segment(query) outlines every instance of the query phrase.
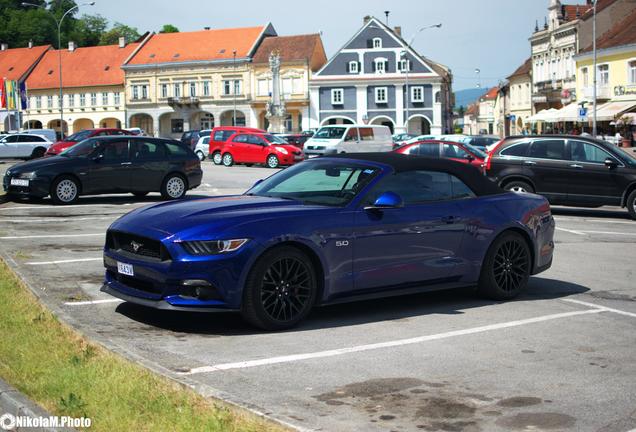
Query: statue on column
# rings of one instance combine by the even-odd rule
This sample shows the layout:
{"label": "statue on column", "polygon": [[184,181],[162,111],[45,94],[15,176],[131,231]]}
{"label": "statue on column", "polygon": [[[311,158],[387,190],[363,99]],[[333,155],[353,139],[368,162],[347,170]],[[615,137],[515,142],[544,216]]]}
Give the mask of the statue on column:
{"label": "statue on column", "polygon": [[281,98],[280,85],[280,51],[276,49],[270,53],[269,59],[269,63],[272,75],[272,93],[270,99],[266,105],[266,113],[265,115],[269,122],[268,132],[275,133],[282,133],[286,132],[285,127],[286,110],[285,105]]}

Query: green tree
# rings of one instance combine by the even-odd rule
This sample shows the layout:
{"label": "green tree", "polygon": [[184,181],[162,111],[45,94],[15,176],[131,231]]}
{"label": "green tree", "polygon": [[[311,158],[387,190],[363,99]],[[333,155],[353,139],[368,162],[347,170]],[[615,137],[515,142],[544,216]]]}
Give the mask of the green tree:
{"label": "green tree", "polygon": [[165,24],[159,31],[159,33],[177,33],[181,31],[175,26],[170,24]]}
{"label": "green tree", "polygon": [[140,37],[140,33],[138,32],[137,28],[131,27],[121,23],[116,22],[111,29],[102,34],[99,43],[101,45],[108,45],[117,44],[121,36],[125,37],[127,42],[131,42],[136,40]]}
{"label": "green tree", "polygon": [[83,15],[77,22],[74,29],[70,34],[70,38],[76,41],[81,46],[93,46],[98,45],[102,36],[105,32],[108,26],[108,20],[100,15]]}

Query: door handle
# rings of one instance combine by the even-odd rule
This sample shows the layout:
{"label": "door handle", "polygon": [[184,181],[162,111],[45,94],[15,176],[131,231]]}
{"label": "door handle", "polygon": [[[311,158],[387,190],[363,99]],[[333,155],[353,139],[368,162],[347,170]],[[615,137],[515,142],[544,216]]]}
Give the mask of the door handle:
{"label": "door handle", "polygon": [[453,216],[446,216],[441,218],[442,222],[446,223],[447,224],[451,224],[455,221],[455,217]]}
{"label": "door handle", "polygon": [[524,160],[524,165],[532,166],[537,164],[535,163],[537,162],[527,160],[525,162]]}
{"label": "door handle", "polygon": [[576,164],[572,164],[568,166],[572,167],[570,168],[582,169],[583,167],[582,165]]}
{"label": "door handle", "polygon": [[132,165],[132,162],[124,162],[119,165],[123,165],[122,166]]}

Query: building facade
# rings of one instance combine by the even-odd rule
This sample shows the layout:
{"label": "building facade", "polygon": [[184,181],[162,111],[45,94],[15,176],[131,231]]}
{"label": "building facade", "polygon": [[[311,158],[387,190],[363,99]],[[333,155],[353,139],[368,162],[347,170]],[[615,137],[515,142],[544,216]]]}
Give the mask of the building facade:
{"label": "building facade", "polygon": [[313,128],[326,124],[349,123],[385,124],[394,132],[408,131],[415,134],[441,134],[452,130],[452,75],[447,68],[418,54],[402,39],[400,27],[392,29],[374,17],[365,17],[362,28],[314,75],[310,83],[311,116],[309,125]]}
{"label": "building facade", "polygon": [[532,93],[532,60],[530,57],[508,77],[509,95],[509,106],[510,134],[518,135],[528,131],[531,126],[528,120],[533,114]]}
{"label": "building facade", "polygon": [[273,51],[279,54],[281,63],[279,88],[281,89],[281,96],[286,106],[287,116],[285,123],[286,132],[300,132],[309,128],[310,109],[309,96],[309,81],[314,73],[320,69],[327,61],[320,34],[307,35],[266,37],[259,46],[251,62],[251,88],[254,89],[251,102],[251,117],[256,119],[255,127],[267,130],[270,125],[266,116],[266,107],[272,93],[272,75],[269,63],[269,58]]}
{"label": "building facade", "polygon": [[[77,48],[73,42],[69,42],[69,48],[61,51],[55,50],[48,50],[27,78],[28,97],[29,101],[24,127],[53,129],[65,135],[85,129],[101,127],[122,127],[125,123],[124,74],[120,67],[140,47],[139,43],[126,44],[122,38],[118,45],[101,46]],[[62,58],[63,95],[60,102],[59,59],[60,53]],[[64,118],[62,122],[60,106],[64,112]]]}
{"label": "building facade", "polygon": [[206,129],[221,125],[239,125],[256,126],[258,122],[251,105],[253,92],[251,60],[263,39],[277,34],[271,24],[257,27],[207,30],[191,32],[156,34],[151,35],[141,48],[122,67],[125,72],[125,98],[127,106],[127,122],[129,127],[140,127],[150,135],[177,138],[185,131],[193,129]]}
{"label": "building facade", "polygon": [[478,104],[477,117],[477,133],[484,134],[494,134],[496,130],[495,125],[495,106],[499,92],[499,87],[493,87],[480,97],[477,103]]}

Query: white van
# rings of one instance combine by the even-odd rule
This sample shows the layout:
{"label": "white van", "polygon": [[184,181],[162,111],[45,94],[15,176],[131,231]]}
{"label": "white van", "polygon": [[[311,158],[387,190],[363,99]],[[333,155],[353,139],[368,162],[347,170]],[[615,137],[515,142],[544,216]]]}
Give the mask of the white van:
{"label": "white van", "polygon": [[377,125],[366,125],[345,124],[341,125],[331,125],[322,127],[308,140],[304,143],[304,154],[309,157],[333,154],[345,153],[368,152],[386,152],[391,151],[393,147],[392,138],[390,130],[387,126]]}
{"label": "white van", "polygon": [[26,129],[21,132],[21,133],[38,135],[46,137],[46,139],[52,142],[56,142],[57,141],[57,137],[56,132],[54,129]]}

